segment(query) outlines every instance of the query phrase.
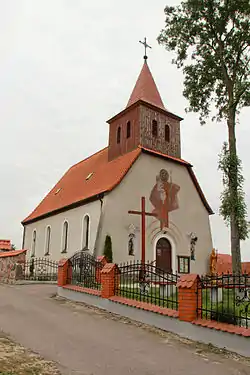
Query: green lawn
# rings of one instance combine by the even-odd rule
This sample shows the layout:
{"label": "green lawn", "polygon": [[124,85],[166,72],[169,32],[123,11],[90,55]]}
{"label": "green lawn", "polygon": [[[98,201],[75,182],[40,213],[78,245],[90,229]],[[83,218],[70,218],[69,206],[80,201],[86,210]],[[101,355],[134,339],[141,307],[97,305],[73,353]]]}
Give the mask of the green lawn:
{"label": "green lawn", "polygon": [[222,295],[222,299],[215,300],[214,303],[211,299],[211,293],[210,289],[202,291],[202,317],[208,319],[217,320],[221,322],[229,323],[242,326],[250,326],[250,301],[243,302],[238,305],[236,303],[236,290],[231,290],[223,289]]}

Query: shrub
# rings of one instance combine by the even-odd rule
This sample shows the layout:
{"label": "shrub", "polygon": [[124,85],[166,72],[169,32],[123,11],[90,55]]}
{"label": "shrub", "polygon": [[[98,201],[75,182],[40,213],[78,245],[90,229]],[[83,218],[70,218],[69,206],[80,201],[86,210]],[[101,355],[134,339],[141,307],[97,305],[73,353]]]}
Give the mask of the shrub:
{"label": "shrub", "polygon": [[215,320],[222,323],[226,323],[230,324],[237,325],[237,318],[235,317],[235,313],[232,305],[227,306],[220,303],[216,311],[212,311],[211,314],[211,320]]}
{"label": "shrub", "polygon": [[106,235],[105,241],[103,254],[106,258],[108,262],[112,263],[113,259],[112,244],[111,237],[108,235]]}

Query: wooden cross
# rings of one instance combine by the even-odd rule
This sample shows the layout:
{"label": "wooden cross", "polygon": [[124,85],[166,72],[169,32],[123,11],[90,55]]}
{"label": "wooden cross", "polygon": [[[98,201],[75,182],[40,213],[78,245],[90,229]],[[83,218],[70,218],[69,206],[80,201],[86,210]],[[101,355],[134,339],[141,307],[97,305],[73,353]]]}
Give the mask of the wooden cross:
{"label": "wooden cross", "polygon": [[141,217],[141,261],[144,265],[145,261],[145,222],[146,216],[157,216],[153,213],[149,213],[145,211],[145,197],[141,197],[141,211],[133,211],[131,210],[127,212],[130,214],[140,215]]}
{"label": "wooden cross", "polygon": [[147,41],[145,36],[143,43],[142,41],[139,41],[140,43],[144,45],[145,51],[144,59],[147,60],[147,48],[151,48],[149,49],[153,48],[147,44]]}

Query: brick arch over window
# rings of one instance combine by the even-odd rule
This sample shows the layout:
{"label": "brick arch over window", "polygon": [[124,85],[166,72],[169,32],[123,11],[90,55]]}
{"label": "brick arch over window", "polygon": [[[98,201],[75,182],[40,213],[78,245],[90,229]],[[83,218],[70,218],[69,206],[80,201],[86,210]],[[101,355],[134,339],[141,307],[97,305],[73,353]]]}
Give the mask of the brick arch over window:
{"label": "brick arch over window", "polygon": [[127,138],[130,138],[131,134],[131,123],[129,120],[127,123]]}
{"label": "brick arch over window", "polygon": [[158,135],[158,124],[156,120],[152,120],[152,135],[153,137],[157,137]]}
{"label": "brick arch over window", "polygon": [[165,125],[165,140],[166,142],[170,142],[170,129],[169,125]]}
{"label": "brick arch over window", "polygon": [[31,256],[33,257],[35,256],[36,248],[37,232],[35,228],[32,234],[32,241],[31,252]]}
{"label": "brick arch over window", "polygon": [[49,225],[46,229],[45,240],[45,255],[49,255],[50,251],[51,235],[51,228]]}
{"label": "brick arch over window", "polygon": [[68,221],[64,221],[63,225],[62,240],[62,251],[60,252],[65,253],[66,253],[68,249],[68,242],[69,226]]}
{"label": "brick arch over window", "polygon": [[117,130],[117,144],[120,144],[121,140],[121,127],[119,126]]}
{"label": "brick arch over window", "polygon": [[89,242],[90,226],[90,218],[88,214],[84,216],[82,224],[82,249],[87,248],[88,250],[89,246]]}

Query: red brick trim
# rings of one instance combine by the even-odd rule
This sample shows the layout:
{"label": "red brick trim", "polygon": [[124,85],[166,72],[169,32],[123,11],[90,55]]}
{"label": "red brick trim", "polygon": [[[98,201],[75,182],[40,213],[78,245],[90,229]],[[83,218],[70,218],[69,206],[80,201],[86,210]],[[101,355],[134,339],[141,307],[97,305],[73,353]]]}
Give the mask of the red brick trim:
{"label": "red brick trim", "polygon": [[26,253],[27,249],[23,249],[21,250],[9,251],[1,252],[0,254],[0,258],[8,257],[12,257],[17,256],[23,253]]}
{"label": "red brick trim", "polygon": [[63,286],[64,289],[72,290],[72,291],[84,293],[93,295],[97,296],[101,296],[101,291],[99,290],[92,289],[79,286],[68,284]]}
{"label": "red brick trim", "polygon": [[108,299],[111,300],[111,301],[129,306],[148,311],[171,317],[178,318],[179,312],[168,308],[165,308],[148,303],[129,299],[122,297],[118,296],[114,296]]}
{"label": "red brick trim", "polygon": [[77,292],[91,294],[94,296],[101,296],[101,291],[96,289],[85,288],[81,286],[68,284],[63,286],[64,289],[73,290],[75,292]]}
{"label": "red brick trim", "polygon": [[203,319],[197,319],[192,322],[193,324],[198,325],[203,327],[217,330],[234,334],[241,335],[246,337],[250,337],[250,328],[239,327],[231,324],[221,323],[220,322]]}

